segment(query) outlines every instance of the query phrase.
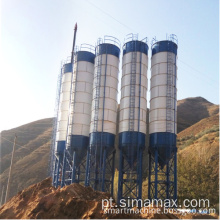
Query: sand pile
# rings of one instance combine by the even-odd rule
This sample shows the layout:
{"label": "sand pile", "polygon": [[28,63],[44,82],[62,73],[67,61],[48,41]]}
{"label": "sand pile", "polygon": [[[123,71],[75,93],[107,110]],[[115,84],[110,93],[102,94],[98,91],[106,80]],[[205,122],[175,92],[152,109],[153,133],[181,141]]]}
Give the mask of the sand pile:
{"label": "sand pile", "polygon": [[91,187],[85,187],[79,184],[73,184],[65,187],[56,189],[51,186],[51,178],[48,178],[37,184],[35,184],[20,192],[4,205],[0,209],[0,218],[4,218],[33,219],[38,218],[42,219],[45,218],[49,219],[58,218],[101,218],[102,214],[101,199],[109,198],[109,194],[100,192],[93,191]]}
{"label": "sand pile", "polygon": [[[0,218],[3,219],[71,219],[77,218],[78,219],[136,219],[144,218],[143,219],[149,218],[152,219],[174,219],[178,217],[171,214],[166,214],[161,215],[155,214],[129,214],[122,212],[119,214],[116,212],[105,214],[102,208],[102,199],[109,199],[110,195],[106,193],[95,191],[90,187],[85,187],[79,184],[71,184],[71,185],[56,189],[51,186],[51,178],[47,178],[41,182],[33,185],[20,192],[0,208]],[[113,205],[117,205],[115,202]],[[117,208],[113,209],[116,210]]]}
{"label": "sand pile", "polygon": [[100,218],[133,218],[138,216],[122,215],[124,216],[113,214],[104,214],[102,208],[102,199],[106,199],[110,198],[110,194],[106,193],[95,191],[90,187],[85,187],[79,184],[72,184],[61,189],[60,188],[56,189],[51,186],[51,178],[48,178],[37,184],[35,184],[20,192],[0,208],[0,218],[2,219],[6,218],[21,219],[52,219],[56,218],[63,219],[68,218],[72,219],[77,218],[77,219]]}

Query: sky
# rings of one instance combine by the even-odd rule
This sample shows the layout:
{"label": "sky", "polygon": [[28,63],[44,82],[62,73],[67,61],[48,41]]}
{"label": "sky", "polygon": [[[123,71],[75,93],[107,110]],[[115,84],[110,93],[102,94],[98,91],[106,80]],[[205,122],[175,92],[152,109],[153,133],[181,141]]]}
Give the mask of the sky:
{"label": "sky", "polygon": [[[190,97],[200,96],[215,104],[219,104],[219,0],[138,0],[134,1],[120,0],[26,0],[1,0],[1,30],[0,34],[1,40],[1,53],[0,64],[1,78],[0,93],[1,97],[0,120],[0,131],[10,129],[40,119],[53,117],[56,97],[57,78],[60,72],[61,61],[71,55],[74,28],[76,21],[78,25],[76,45],[80,46],[83,42],[95,46],[98,39],[108,35],[118,38],[122,46],[126,35],[130,33],[138,34],[139,40],[147,37],[149,49],[148,80],[150,84],[151,41],[155,36],[157,40],[165,40],[167,35],[172,34],[177,35],[178,41],[178,71],[177,94],[178,100]],[[150,85],[148,83],[148,102]]]}

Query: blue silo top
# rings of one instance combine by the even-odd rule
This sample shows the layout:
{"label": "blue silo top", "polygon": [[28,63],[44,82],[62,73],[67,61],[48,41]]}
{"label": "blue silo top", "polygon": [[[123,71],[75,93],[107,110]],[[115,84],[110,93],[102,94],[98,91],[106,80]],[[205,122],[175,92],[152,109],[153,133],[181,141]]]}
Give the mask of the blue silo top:
{"label": "blue silo top", "polygon": [[72,71],[72,63],[67,63],[63,65],[63,73],[73,72]]}
{"label": "blue silo top", "polygon": [[78,51],[76,54],[76,59],[77,63],[79,61],[85,61],[90,62],[94,64],[95,54],[92,53],[88,51]]}
{"label": "blue silo top", "polygon": [[177,48],[178,48],[177,44],[172,41],[164,40],[166,41],[159,41],[153,44],[151,50],[152,48],[152,56],[157,53],[162,52],[171,52],[175,54],[176,56],[177,54]]}
{"label": "blue silo top", "polygon": [[108,54],[113,55],[119,58],[120,52],[120,48],[115,45],[107,43],[102,43],[104,44],[98,44],[100,45],[96,46],[96,56],[104,54]]}
{"label": "blue silo top", "polygon": [[148,55],[148,45],[145,43],[144,42],[135,40],[136,41],[130,41],[124,44],[123,49],[123,55],[130,52],[135,52],[135,51],[144,53],[144,54]]}

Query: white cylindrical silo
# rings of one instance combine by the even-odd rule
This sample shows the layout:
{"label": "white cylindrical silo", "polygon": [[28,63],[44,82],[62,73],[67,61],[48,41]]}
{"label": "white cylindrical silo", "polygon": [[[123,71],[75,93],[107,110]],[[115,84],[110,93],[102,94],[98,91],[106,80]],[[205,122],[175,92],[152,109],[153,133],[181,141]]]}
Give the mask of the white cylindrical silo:
{"label": "white cylindrical silo", "polygon": [[146,41],[140,41],[129,38],[123,47],[122,69],[121,90],[120,110],[119,129],[119,147],[123,152],[126,156],[128,162],[131,166],[135,162],[137,158],[137,154],[138,146],[144,148],[145,146],[146,126],[147,104],[147,87],[148,81],[147,77],[148,61],[148,46]]}
{"label": "white cylindrical silo", "polygon": [[176,121],[177,115],[177,89],[176,85],[177,77],[177,68],[176,64],[177,56],[177,45],[174,41],[171,40],[159,41],[152,45],[151,71],[150,102],[149,123],[150,145],[150,149],[158,148],[159,158],[159,162],[162,167],[172,155],[171,148],[176,146],[177,120]]}
{"label": "white cylindrical silo", "polygon": [[70,146],[67,146],[71,153],[71,155],[73,151],[77,151],[77,155],[74,162],[76,166],[77,166],[86,154],[86,151],[89,144],[89,140],[91,113],[91,108],[93,87],[94,69],[94,65],[95,51],[93,47],[89,45],[82,44],[80,50],[75,53],[73,74],[72,85],[71,105],[70,120],[71,125],[69,131],[71,137]]}
{"label": "white cylindrical silo", "polygon": [[89,147],[87,153],[86,177],[85,186],[91,186],[94,190],[107,191],[113,194],[114,176],[114,170],[115,140],[116,132],[117,110],[117,94],[119,65],[120,45],[119,41],[115,38],[110,36],[105,36],[104,41],[100,38],[96,47],[96,52],[94,70],[93,95],[91,112],[90,135]]}
{"label": "white cylindrical silo", "polygon": [[93,96],[92,102],[90,132],[90,145],[95,145],[99,144],[105,146],[114,147],[114,141],[116,133],[117,106],[117,99],[118,89],[117,91],[118,83],[119,61],[120,48],[116,45],[115,46],[116,41],[112,41],[105,38],[104,42],[99,42],[96,48],[96,53],[94,71]]}
{"label": "white cylindrical silo", "polygon": [[59,106],[57,122],[56,144],[56,150],[55,148],[56,155],[62,155],[64,152],[65,147],[66,143],[67,127],[68,121],[68,117],[70,101],[71,78],[72,74],[72,63],[70,62],[65,62],[62,67],[61,86],[60,95]]}

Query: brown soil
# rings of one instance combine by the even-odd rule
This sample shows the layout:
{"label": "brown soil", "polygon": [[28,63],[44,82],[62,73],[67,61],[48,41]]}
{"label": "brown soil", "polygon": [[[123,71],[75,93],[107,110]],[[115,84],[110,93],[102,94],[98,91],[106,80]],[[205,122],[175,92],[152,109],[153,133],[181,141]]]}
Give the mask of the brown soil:
{"label": "brown soil", "polygon": [[179,133],[178,134],[178,138],[180,138],[188,136],[194,136],[200,132],[205,131],[203,130],[209,129],[216,125],[217,127],[219,124],[219,113],[209,117],[208,117],[191,126]]}
{"label": "brown soil", "polygon": [[[147,219],[174,219],[178,217],[172,214],[128,214],[124,213],[120,214],[112,213],[108,214],[104,214],[104,210],[102,210],[102,199],[109,199],[110,195],[106,193],[95,191],[90,187],[85,187],[79,184],[75,183],[65,187],[56,189],[51,186],[51,178],[48,178],[37,184],[35,184],[20,192],[0,208],[0,218],[3,219],[139,219]],[[210,218],[211,216],[205,216]],[[112,204],[116,205],[115,203]]]}

